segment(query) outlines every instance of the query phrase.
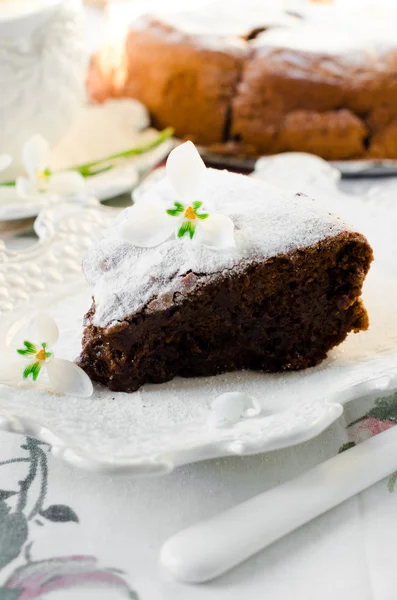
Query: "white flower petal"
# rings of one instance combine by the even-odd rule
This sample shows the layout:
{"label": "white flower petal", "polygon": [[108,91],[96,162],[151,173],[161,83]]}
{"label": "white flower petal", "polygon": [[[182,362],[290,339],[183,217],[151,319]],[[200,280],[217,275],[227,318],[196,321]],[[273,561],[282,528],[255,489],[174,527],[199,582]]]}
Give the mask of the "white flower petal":
{"label": "white flower petal", "polygon": [[235,247],[234,230],[234,225],[229,216],[213,213],[206,219],[198,222],[197,231],[197,242],[211,249],[222,249],[233,248]]}
{"label": "white flower petal", "polygon": [[207,170],[205,165],[193,143],[189,141],[172,150],[168,158],[166,166],[167,175],[173,187],[177,193],[187,204],[201,199],[202,192]]}
{"label": "white flower petal", "polygon": [[25,199],[36,197],[38,193],[37,187],[33,181],[25,177],[18,177],[16,180],[16,192],[18,197]]}
{"label": "white flower petal", "polygon": [[120,229],[120,235],[124,240],[129,242],[135,246],[147,248],[154,247],[166,241],[178,226],[183,218],[183,212],[181,217],[173,217],[167,214],[165,205],[160,202],[140,202],[135,204],[129,209],[127,218],[122,223]]}
{"label": "white flower petal", "polygon": [[55,358],[45,363],[50,383],[54,391],[79,397],[90,397],[93,392],[93,386],[91,381],[87,374],[82,369],[72,362],[67,360],[59,359]]}
{"label": "white flower petal", "polygon": [[6,154],[0,154],[0,172],[3,171],[9,167],[12,162],[12,158],[10,155]]}
{"label": "white flower petal", "polygon": [[28,339],[37,344],[46,343],[49,348],[50,348],[58,341],[59,335],[58,327],[54,319],[49,315],[45,313],[39,313],[32,321],[29,327],[29,332]]}
{"label": "white flower petal", "polygon": [[49,165],[49,153],[50,151],[48,142],[40,135],[36,134],[27,140],[22,149],[22,162],[27,172],[31,178],[35,178],[37,171],[41,172],[47,169]]}
{"label": "white flower petal", "polygon": [[65,171],[51,175],[48,180],[47,189],[49,193],[64,195],[74,194],[83,191],[85,188],[85,180],[83,176],[76,171]]}
{"label": "white flower petal", "polygon": [[[27,365],[24,357],[17,355],[16,350],[15,353],[9,353],[1,355],[0,367],[0,383],[11,385],[16,385],[23,380],[23,374],[24,370]],[[34,357],[30,356],[30,362],[34,362]]]}

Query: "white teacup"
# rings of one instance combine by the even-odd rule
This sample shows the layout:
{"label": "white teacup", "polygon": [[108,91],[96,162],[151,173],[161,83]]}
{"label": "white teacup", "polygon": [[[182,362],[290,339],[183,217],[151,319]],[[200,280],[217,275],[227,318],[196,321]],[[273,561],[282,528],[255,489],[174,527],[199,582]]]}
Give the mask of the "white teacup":
{"label": "white teacup", "polygon": [[13,158],[15,167],[20,161],[22,144],[31,136],[38,133],[44,136],[52,147],[57,142],[67,129],[77,110],[84,101],[85,91],[85,81],[88,58],[83,35],[83,11],[81,0],[0,0],[0,153],[9,153]]}

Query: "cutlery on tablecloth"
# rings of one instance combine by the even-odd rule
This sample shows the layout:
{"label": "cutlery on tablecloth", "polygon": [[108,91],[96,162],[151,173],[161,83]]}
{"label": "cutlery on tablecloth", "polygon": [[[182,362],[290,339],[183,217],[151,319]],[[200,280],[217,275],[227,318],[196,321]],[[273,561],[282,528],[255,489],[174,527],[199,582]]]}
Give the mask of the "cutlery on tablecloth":
{"label": "cutlery on tablecloth", "polygon": [[200,522],[176,534],[163,545],[160,555],[161,566],[177,580],[190,583],[201,583],[217,577],[284,536],[355,495],[397,470],[397,427],[393,427],[363,443],[330,459],[296,478],[261,494],[205,521]]}

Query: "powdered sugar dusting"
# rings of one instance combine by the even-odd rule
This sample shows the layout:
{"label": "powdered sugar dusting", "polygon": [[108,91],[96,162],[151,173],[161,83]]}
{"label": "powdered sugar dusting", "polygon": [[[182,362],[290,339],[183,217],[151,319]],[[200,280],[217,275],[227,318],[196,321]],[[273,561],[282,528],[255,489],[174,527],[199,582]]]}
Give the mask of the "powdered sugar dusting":
{"label": "powdered sugar dusting", "polygon": [[[120,224],[129,216],[130,209],[125,210],[108,231],[103,239],[90,251],[83,264],[85,275],[92,286],[96,305],[94,322],[97,326],[106,327],[145,307],[151,310],[159,310],[171,305],[177,296],[181,299],[199,284],[206,283],[228,270],[244,268],[247,264],[259,262],[274,256],[314,245],[318,242],[346,230],[347,226],[337,217],[329,213],[323,205],[308,197],[283,191],[246,176],[208,169],[202,199],[214,205],[216,211],[230,216],[235,226],[236,249],[224,251],[216,251],[196,245],[188,239],[177,240],[173,237],[155,248],[138,248],[119,239]],[[168,202],[173,200],[175,194],[166,178],[149,188],[139,201],[143,202],[158,199]]]}
{"label": "powdered sugar dusting", "polygon": [[[311,54],[337,57],[348,65],[354,64],[367,65],[373,61],[381,63],[383,56],[392,49],[396,49],[395,30],[395,9],[383,10],[377,6],[376,10],[358,5],[357,8],[318,4],[314,2],[286,2],[276,6],[272,3],[261,0],[247,0],[243,3],[232,3],[227,0],[207,0],[198,5],[194,3],[188,9],[176,10],[168,8],[153,12],[150,16],[156,20],[171,26],[173,31],[167,30],[167,42],[178,42],[191,35],[190,44],[213,50],[248,53],[251,46],[264,49],[279,48]],[[147,27],[146,6],[143,13],[146,17],[137,22],[136,17],[138,13],[134,4],[133,14],[128,17],[128,9],[124,8],[126,19],[131,19],[133,29]],[[247,39],[254,33],[255,40]]]}
{"label": "powdered sugar dusting", "polygon": [[158,19],[189,35],[200,35],[227,36],[241,38],[247,37],[250,33],[258,28],[281,27],[293,27],[300,19],[279,8],[275,8],[258,0],[246,0],[243,8],[239,2],[235,4],[225,0],[217,0],[194,10],[190,9],[178,12],[163,12],[156,15]]}
{"label": "powdered sugar dusting", "polygon": [[314,54],[339,56],[350,63],[354,61],[360,61],[366,64],[371,64],[392,48],[396,49],[395,30],[391,23],[375,21],[370,23],[357,19],[352,22],[343,19],[339,19],[329,14],[333,28],[326,19],[315,20],[310,18],[300,23],[295,28],[275,28],[260,34],[253,42],[254,47],[282,48]]}

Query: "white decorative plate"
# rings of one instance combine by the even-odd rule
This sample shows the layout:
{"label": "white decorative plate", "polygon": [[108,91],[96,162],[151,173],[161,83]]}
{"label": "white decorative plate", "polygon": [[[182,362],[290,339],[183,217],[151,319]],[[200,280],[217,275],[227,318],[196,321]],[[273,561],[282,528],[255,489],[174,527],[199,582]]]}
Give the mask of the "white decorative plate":
{"label": "white decorative plate", "polygon": [[[68,169],[74,166],[102,159],[110,155],[143,145],[156,139],[159,132],[149,127],[150,119],[146,109],[139,101],[128,99],[109,100],[104,105],[90,105],[82,108],[71,127],[51,153],[51,167],[53,171]],[[86,193],[101,200],[106,200],[129,192],[138,185],[140,179],[164,159],[175,144],[174,140],[169,140],[145,154],[118,161],[114,169],[86,179]],[[30,218],[38,215],[41,210],[49,207],[48,198],[44,196],[43,200],[35,201],[18,198],[14,187],[0,187],[0,221],[11,221]],[[21,171],[19,165],[12,165],[8,171],[1,173],[2,180],[14,179]]]}
{"label": "white decorative plate", "polygon": [[[288,174],[288,186],[319,195],[366,233],[379,255],[365,285],[364,297],[371,319],[369,332],[352,335],[318,367],[297,373],[269,375],[261,373],[243,372],[199,379],[177,379],[164,385],[148,385],[133,394],[115,393],[96,385],[93,397],[86,399],[52,395],[42,387],[16,388],[0,386],[0,428],[37,437],[51,444],[55,454],[78,466],[110,472],[123,471],[134,475],[165,473],[182,464],[218,456],[264,452],[298,443],[317,435],[342,413],[342,404],[357,397],[384,394],[397,388],[397,278],[393,270],[396,253],[395,231],[397,212],[386,195],[360,197],[337,192],[338,173],[321,160],[307,155],[286,155],[262,161],[256,175],[278,183]],[[39,310],[51,312],[60,326],[60,342],[56,345],[57,356],[73,360],[79,353],[83,315],[91,303],[89,287],[85,284],[80,268],[81,256],[117,214],[117,210],[104,207],[93,201],[86,207],[68,204],[43,211],[34,225],[40,241],[26,252],[9,252],[0,246],[0,339],[3,343]],[[260,416],[241,419],[230,427],[218,428],[211,425],[211,404],[216,397],[226,391],[247,391],[258,400],[262,408]]]}
{"label": "white decorative plate", "polygon": [[[397,160],[393,159],[359,159],[355,160],[351,160],[329,161],[330,166],[338,169],[343,176],[347,178],[366,177],[391,176],[397,174]],[[255,165],[258,159],[254,157],[242,157],[217,153],[208,150],[204,147],[200,147],[200,153],[207,164],[217,168],[225,168],[231,170],[236,170],[242,172],[249,173],[255,169]],[[269,155],[270,158],[277,155]]]}

